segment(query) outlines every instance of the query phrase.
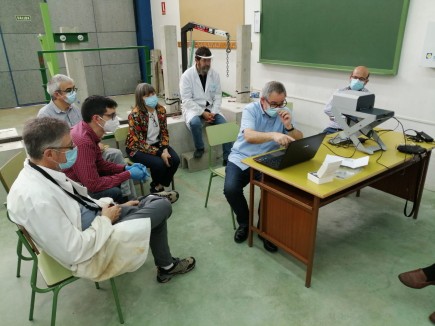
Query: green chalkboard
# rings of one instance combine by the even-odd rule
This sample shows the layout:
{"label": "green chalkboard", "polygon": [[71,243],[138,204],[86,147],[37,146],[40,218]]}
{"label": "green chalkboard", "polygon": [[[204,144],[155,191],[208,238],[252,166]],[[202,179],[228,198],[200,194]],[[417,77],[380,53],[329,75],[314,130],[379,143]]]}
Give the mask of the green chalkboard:
{"label": "green chalkboard", "polygon": [[403,37],[410,0],[262,0],[261,19],[260,52],[260,63],[280,64],[336,70],[352,70],[354,66],[363,65],[368,66],[372,73],[396,75],[398,69]]}

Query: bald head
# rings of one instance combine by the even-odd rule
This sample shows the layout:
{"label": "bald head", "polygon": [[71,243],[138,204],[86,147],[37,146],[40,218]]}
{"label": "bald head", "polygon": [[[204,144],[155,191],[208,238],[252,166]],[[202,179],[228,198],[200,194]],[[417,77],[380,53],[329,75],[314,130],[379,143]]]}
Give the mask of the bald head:
{"label": "bald head", "polygon": [[353,71],[349,79],[350,82],[349,87],[352,91],[353,90],[359,91],[363,89],[368,82],[369,80],[369,75],[370,75],[367,67],[363,66],[357,66]]}
{"label": "bald head", "polygon": [[365,66],[357,66],[353,71],[350,77],[351,78],[364,78],[367,83],[370,75],[368,68]]}

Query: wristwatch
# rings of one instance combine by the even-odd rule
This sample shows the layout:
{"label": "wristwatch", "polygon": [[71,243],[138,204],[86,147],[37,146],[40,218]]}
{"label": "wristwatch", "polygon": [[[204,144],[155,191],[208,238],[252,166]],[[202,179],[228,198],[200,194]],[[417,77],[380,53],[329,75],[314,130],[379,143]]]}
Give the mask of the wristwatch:
{"label": "wristwatch", "polygon": [[289,129],[285,128],[285,129],[287,132],[291,132],[295,129],[293,125],[291,123],[291,128]]}

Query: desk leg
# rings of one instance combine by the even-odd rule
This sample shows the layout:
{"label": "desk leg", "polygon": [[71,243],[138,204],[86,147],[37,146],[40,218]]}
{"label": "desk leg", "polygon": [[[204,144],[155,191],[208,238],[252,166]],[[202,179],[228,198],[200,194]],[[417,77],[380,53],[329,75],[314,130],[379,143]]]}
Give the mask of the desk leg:
{"label": "desk leg", "polygon": [[248,243],[249,247],[252,247],[253,243],[253,225],[254,205],[254,193],[255,189],[253,181],[254,181],[254,169],[250,167],[250,189],[249,210],[249,224],[248,239]]}
{"label": "desk leg", "polygon": [[413,215],[413,219],[417,219],[418,214],[421,200],[427,173],[431,155],[431,151],[429,151],[426,156],[422,159],[420,163],[421,165],[421,171],[419,180],[417,180],[418,183],[416,191],[417,191],[417,194],[415,202],[413,204],[415,208],[414,214]]}
{"label": "desk leg", "polygon": [[312,210],[312,214],[313,222],[312,229],[309,235],[310,237],[310,246],[307,264],[306,278],[305,283],[305,285],[308,289],[311,285],[311,279],[313,268],[315,250],[316,242],[317,228],[318,214],[320,206],[320,199],[316,197],[314,197]]}

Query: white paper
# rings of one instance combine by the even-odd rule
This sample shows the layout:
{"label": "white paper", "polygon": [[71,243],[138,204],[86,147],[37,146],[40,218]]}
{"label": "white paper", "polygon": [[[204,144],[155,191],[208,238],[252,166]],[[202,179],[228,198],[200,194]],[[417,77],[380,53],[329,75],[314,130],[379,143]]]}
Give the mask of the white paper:
{"label": "white paper", "polygon": [[356,159],[346,158],[334,155],[330,155],[328,153],[325,159],[325,162],[334,162],[340,159],[342,160],[341,166],[349,167],[354,169],[368,165],[369,160],[369,156],[365,156],[361,158]]}

